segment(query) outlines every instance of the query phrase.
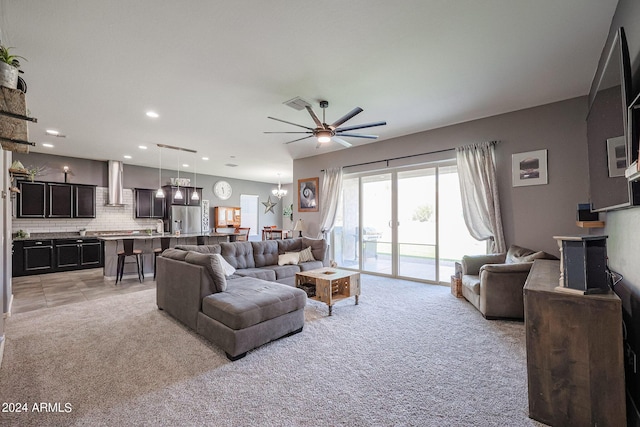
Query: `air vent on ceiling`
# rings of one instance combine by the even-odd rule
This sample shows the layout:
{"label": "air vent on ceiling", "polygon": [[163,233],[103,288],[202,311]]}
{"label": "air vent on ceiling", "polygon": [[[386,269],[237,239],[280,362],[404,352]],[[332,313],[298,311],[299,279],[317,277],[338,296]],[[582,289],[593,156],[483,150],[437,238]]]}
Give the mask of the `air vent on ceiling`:
{"label": "air vent on ceiling", "polygon": [[284,104],[290,107],[300,111],[300,110],[304,110],[306,106],[310,106],[312,105],[307,102],[299,97],[295,97],[283,103]]}
{"label": "air vent on ceiling", "polygon": [[235,167],[239,166],[236,164],[228,163],[226,164],[225,165],[225,166],[230,167]]}

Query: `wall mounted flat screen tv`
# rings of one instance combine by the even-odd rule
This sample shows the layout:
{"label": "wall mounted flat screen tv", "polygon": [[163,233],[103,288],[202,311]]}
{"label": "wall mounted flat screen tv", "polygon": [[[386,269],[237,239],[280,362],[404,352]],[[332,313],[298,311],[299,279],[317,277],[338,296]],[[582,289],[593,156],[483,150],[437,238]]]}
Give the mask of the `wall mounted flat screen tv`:
{"label": "wall mounted flat screen tv", "polygon": [[605,211],[640,204],[640,185],[636,183],[629,183],[623,172],[637,157],[637,144],[632,144],[635,128],[632,117],[628,117],[628,108],[631,97],[631,75],[628,50],[624,31],[621,27],[615,34],[610,50],[604,52],[604,63],[600,74],[596,74],[589,97],[590,105],[587,121],[587,143],[589,167],[590,197],[593,211]]}

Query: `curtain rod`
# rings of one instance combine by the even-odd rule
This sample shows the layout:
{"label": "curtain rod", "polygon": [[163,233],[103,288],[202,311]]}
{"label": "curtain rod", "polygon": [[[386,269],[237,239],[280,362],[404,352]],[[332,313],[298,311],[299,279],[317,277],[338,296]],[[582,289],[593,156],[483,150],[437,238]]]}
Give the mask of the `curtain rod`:
{"label": "curtain rod", "polygon": [[[366,162],[355,164],[344,166],[342,168],[347,168],[366,165],[384,162],[386,162],[386,166],[389,167],[389,162],[391,161],[427,155],[434,154],[451,151],[455,151],[455,148],[445,149],[439,150],[423,153],[416,154],[397,157],[375,161]],[[322,172],[326,171],[323,168],[321,171]]]}

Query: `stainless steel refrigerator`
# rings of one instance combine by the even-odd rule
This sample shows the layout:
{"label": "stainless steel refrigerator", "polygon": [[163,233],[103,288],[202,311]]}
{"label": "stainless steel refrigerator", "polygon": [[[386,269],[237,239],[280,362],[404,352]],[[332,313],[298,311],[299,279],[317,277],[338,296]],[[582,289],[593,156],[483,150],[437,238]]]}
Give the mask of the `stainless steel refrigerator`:
{"label": "stainless steel refrigerator", "polygon": [[202,212],[200,206],[170,206],[168,224],[169,231],[173,234],[179,229],[181,234],[198,234],[202,232]]}

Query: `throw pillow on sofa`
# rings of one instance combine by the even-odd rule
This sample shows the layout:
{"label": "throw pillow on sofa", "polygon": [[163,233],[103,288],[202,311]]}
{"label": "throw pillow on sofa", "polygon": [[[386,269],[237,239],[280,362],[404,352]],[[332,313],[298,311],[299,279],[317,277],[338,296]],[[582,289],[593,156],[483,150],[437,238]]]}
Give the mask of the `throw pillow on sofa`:
{"label": "throw pillow on sofa", "polygon": [[532,250],[515,245],[511,245],[508,250],[506,256],[505,263],[508,264],[528,262],[532,262],[537,259],[551,259],[555,258],[555,257],[543,251],[536,252]]}
{"label": "throw pillow on sofa", "polygon": [[315,259],[312,253],[312,250],[310,246],[305,249],[299,252],[299,262],[297,263],[302,263],[311,261],[315,261]]}
{"label": "throw pillow on sofa", "polygon": [[230,276],[234,274],[236,270],[232,265],[227,262],[221,254],[216,253],[214,255],[218,260],[222,267],[224,271],[225,276],[229,277]]}
{"label": "throw pillow on sofa", "polygon": [[279,255],[278,260],[278,265],[282,266],[285,265],[295,265],[299,263],[299,252],[287,252],[284,254]]}
{"label": "throw pillow on sofa", "polygon": [[205,254],[192,251],[188,251],[184,261],[193,264],[203,266],[208,273],[212,282],[216,289],[216,292],[225,292],[227,285],[224,269],[215,254]]}

